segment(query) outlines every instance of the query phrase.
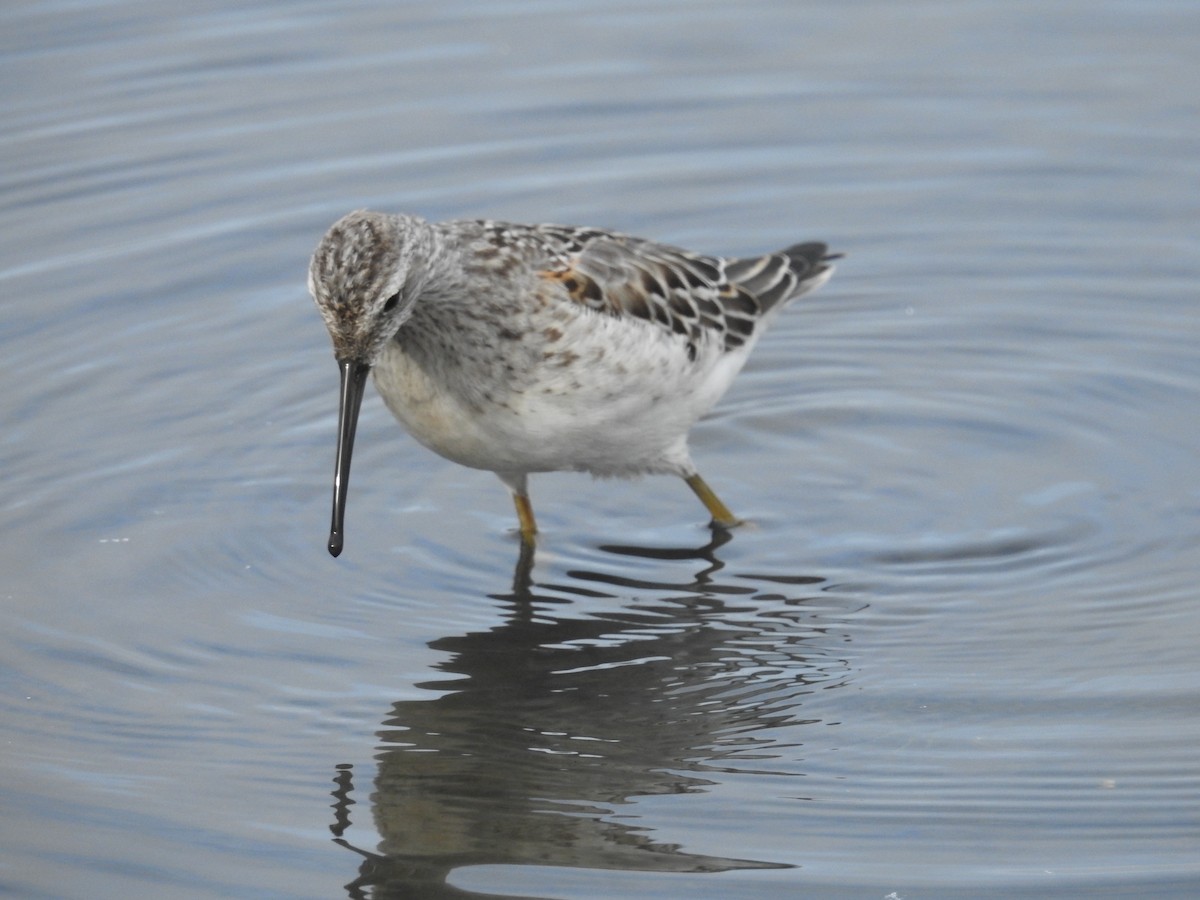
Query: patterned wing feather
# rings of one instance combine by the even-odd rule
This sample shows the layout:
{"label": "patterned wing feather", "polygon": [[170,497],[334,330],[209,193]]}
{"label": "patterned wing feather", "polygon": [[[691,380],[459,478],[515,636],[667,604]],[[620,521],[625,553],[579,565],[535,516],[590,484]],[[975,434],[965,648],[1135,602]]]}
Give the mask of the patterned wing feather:
{"label": "patterned wing feather", "polygon": [[695,254],[670,246],[600,230],[540,226],[538,230],[555,251],[540,273],[543,278],[561,283],[572,300],[605,314],[643,319],[688,338],[689,353],[694,359],[697,344],[706,339],[718,338],[727,352],[743,346],[763,314],[818,283],[829,268],[825,245],[818,243],[800,244],[779,253],[744,259],[726,259]]}

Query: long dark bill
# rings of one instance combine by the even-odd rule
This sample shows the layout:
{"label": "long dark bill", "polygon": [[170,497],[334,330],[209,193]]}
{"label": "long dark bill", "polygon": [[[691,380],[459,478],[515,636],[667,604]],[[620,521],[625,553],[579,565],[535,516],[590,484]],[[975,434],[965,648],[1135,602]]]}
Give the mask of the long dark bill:
{"label": "long dark bill", "polygon": [[367,375],[371,369],[368,365],[352,360],[340,360],[339,364],[341,372],[338,436],[333,492],[332,519],[328,548],[331,555],[337,557],[342,551],[344,539],[344,518],[352,453],[357,423]]}

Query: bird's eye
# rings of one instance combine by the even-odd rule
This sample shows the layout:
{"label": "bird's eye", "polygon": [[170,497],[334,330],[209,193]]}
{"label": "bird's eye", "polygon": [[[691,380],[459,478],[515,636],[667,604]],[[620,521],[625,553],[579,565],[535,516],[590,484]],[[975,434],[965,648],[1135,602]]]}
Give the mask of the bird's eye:
{"label": "bird's eye", "polygon": [[389,297],[385,302],[383,308],[384,312],[390,312],[396,307],[400,299],[400,293],[398,292]]}

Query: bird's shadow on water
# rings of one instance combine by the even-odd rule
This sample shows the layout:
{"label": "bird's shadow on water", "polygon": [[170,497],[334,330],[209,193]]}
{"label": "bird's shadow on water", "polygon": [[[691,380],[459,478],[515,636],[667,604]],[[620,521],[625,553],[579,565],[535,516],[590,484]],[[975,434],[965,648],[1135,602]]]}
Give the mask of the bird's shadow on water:
{"label": "bird's shadow on water", "polygon": [[[801,716],[805,695],[849,682],[849,665],[836,654],[845,640],[844,613],[823,594],[824,578],[810,575],[727,575],[718,554],[730,533],[714,528],[711,541],[698,548],[601,547],[616,563],[611,571],[568,570],[564,582],[535,583],[533,551],[521,550],[510,589],[490,596],[504,608],[505,620],[487,631],[444,637],[429,645],[450,655],[438,668],[451,677],[419,685],[437,694],[432,699],[396,701],[384,719],[370,808],[381,844],[373,852],[356,847],[347,838],[356,788],[351,766],[337,768],[334,840],[361,856],[358,878],[346,886],[350,897],[483,897],[446,883],[452,870],[475,865],[535,865],[666,873],[791,867],[781,862],[696,855],[655,837],[652,827],[640,824],[635,798],[706,793],[727,773],[751,773],[765,764],[772,775],[795,775],[796,731],[820,721]],[[630,576],[638,559],[651,569],[684,567],[688,576],[676,582]]]}

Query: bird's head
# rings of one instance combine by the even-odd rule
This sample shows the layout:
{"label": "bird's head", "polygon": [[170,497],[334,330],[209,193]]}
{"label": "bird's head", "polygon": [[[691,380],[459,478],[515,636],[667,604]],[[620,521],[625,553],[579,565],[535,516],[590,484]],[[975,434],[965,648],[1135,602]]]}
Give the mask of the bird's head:
{"label": "bird's head", "polygon": [[360,210],[344,216],[329,229],[312,255],[308,279],[309,290],[325,322],[339,362],[352,361],[371,366],[377,362],[387,344],[409,318],[424,279],[425,264],[430,252],[429,227],[422,219]]}
{"label": "bird's head", "polygon": [[329,552],[339,556],[344,541],[344,516],[354,438],[367,375],[410,316],[421,289],[432,248],[432,229],[420,218],[358,211],[346,215],[329,229],[314,252],[309,268],[308,287],[330,334],[341,377],[338,435]]}

